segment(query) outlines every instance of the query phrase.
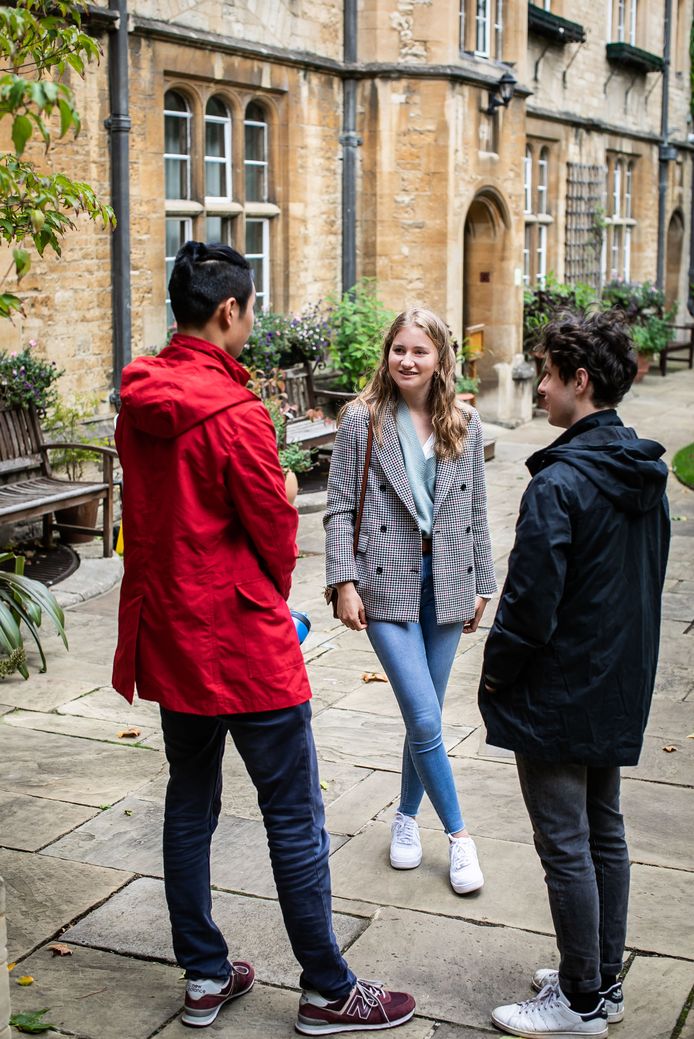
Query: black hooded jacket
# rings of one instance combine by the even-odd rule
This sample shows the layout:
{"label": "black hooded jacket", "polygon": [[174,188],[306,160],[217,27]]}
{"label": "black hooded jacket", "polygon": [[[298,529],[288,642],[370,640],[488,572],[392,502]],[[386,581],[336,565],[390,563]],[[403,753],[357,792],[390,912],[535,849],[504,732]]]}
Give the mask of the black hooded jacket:
{"label": "black hooded jacket", "polygon": [[657,442],[639,439],[633,429],[625,427],[614,410],[599,411],[577,422],[548,447],[532,455],[527,464],[533,478],[522,499],[507,579],[485,649],[484,674],[498,689],[493,693],[485,692],[483,679],[478,696],[490,743],[537,759],[599,766],[632,765],[638,761],[652,696],[658,654],[662,591],[671,531],[666,493],[667,468],[660,458],[665,449]]}

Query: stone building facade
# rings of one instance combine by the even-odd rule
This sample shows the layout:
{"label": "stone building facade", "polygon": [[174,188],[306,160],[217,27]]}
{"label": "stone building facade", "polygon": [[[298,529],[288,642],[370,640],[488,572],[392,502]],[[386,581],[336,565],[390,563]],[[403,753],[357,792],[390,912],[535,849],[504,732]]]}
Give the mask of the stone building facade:
{"label": "stone building facade", "polygon": [[[659,224],[662,281],[669,298],[686,317],[691,220],[693,132],[690,120],[689,38],[693,0],[457,0],[204,0],[128,0],[130,256],[132,339],[124,348],[134,354],[163,345],[167,328],[166,280],[174,250],[185,238],[224,239],[251,255],[262,300],[274,310],[292,310],[341,290],[345,249],[343,171],[348,147],[356,154],[354,250],[357,276],[373,276],[388,307],[423,301],[444,315],[458,336],[471,326],[484,325],[483,378],[494,380],[493,365],[521,351],[522,288],[554,273],[560,281],[655,280],[658,274]],[[37,262],[20,289],[27,298],[27,318],[0,329],[0,346],[12,349],[32,338],[65,369],[67,392],[91,392],[106,402],[114,384],[110,237],[81,218],[59,261]],[[78,141],[58,146],[54,159],[110,196],[110,137],[105,125],[113,106],[109,43],[118,14],[102,6],[92,20],[105,56],[76,87],[84,126]],[[347,82],[355,100],[353,127],[345,124]],[[509,103],[501,104],[501,77],[515,81]],[[666,63],[665,13],[670,8],[670,64]],[[669,95],[664,134],[662,104],[666,73]]]}

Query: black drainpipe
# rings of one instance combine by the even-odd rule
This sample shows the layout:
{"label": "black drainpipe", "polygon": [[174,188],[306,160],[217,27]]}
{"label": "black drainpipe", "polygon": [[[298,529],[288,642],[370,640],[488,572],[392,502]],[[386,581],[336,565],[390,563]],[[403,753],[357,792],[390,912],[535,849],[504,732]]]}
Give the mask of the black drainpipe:
{"label": "black drainpipe", "polygon": [[131,361],[131,291],[130,268],[131,255],[130,238],[129,145],[131,122],[129,114],[128,59],[128,21],[127,0],[115,0],[119,18],[118,29],[109,35],[109,85],[111,114],[104,124],[110,133],[111,179],[111,199],[118,223],[111,240],[112,279],[113,367],[113,387],[110,397],[112,403],[118,408],[120,401],[121,370]]}
{"label": "black drainpipe", "polygon": [[664,290],[665,283],[666,219],[668,174],[670,161],[676,157],[677,153],[675,148],[669,144],[669,78],[671,59],[672,0],[665,0],[663,69],[661,119],[661,143],[659,149],[658,219],[657,265],[656,284],[659,289]]}
{"label": "black drainpipe", "polygon": [[[357,79],[353,78],[345,78],[343,85],[343,131],[341,135],[343,169],[342,170],[342,292],[346,291],[353,287],[357,279],[356,264],[356,199],[357,149],[361,143],[356,128]],[[346,65],[356,64],[357,58],[357,0],[344,0],[344,27],[343,58]]]}

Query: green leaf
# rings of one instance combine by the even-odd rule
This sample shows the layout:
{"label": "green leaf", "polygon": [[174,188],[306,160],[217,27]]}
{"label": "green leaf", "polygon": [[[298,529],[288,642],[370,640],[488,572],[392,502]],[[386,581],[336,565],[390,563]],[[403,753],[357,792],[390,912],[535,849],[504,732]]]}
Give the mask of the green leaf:
{"label": "green leaf", "polygon": [[14,1014],[10,1017],[10,1025],[21,1032],[31,1034],[39,1034],[48,1031],[56,1026],[44,1020],[44,1015],[48,1013],[49,1007],[42,1010],[22,1012]]}
{"label": "green leaf", "polygon": [[32,133],[32,121],[25,115],[19,115],[14,118],[12,129],[12,139],[16,154],[20,156],[23,154],[25,146]]}
{"label": "green leaf", "polygon": [[22,643],[22,637],[16,621],[10,610],[4,602],[0,602],[0,628],[13,648],[19,647]]}
{"label": "green leaf", "polygon": [[15,266],[15,270],[18,281],[27,273],[31,265],[31,260],[29,254],[26,250],[19,248],[15,248],[13,251],[13,257]]}

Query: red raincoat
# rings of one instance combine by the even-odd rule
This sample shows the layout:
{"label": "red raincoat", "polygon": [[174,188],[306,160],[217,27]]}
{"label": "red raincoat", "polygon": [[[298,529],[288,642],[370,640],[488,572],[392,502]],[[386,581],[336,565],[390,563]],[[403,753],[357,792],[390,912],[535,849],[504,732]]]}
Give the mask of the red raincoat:
{"label": "red raincoat", "polygon": [[273,425],[263,404],[245,386],[249,373],[226,352],[201,339],[177,335],[157,357],[138,358],[124,370],[121,390],[122,406],[116,429],[116,443],[123,468],[124,490],[125,572],[121,590],[118,641],[113,670],[113,686],[132,703],[135,684],[140,698],[153,700],[174,711],[211,715],[280,709],[309,700],[311,692],[293,622],[286,603],[296,559],[297,512],[287,501]]}

